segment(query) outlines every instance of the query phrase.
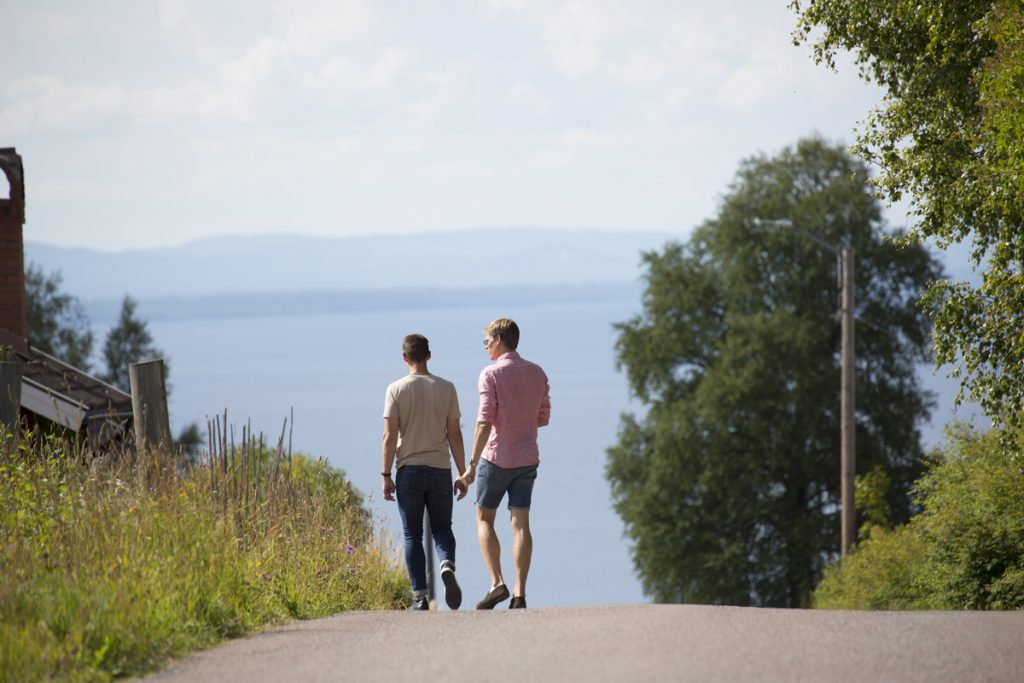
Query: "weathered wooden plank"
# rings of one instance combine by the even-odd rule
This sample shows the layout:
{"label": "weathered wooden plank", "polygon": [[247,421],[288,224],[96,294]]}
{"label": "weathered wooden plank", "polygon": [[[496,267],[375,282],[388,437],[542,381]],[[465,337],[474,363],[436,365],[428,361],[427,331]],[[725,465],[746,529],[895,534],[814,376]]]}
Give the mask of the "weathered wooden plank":
{"label": "weathered wooden plank", "polygon": [[162,359],[156,359],[129,364],[129,374],[137,449],[142,453],[158,451],[169,452],[173,444],[170,431],[165,380],[164,363]]}

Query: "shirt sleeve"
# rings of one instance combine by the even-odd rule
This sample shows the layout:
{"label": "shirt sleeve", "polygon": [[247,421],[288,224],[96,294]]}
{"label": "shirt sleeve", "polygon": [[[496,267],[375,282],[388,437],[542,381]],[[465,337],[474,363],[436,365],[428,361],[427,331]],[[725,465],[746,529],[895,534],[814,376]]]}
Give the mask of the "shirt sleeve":
{"label": "shirt sleeve", "polygon": [[384,410],[383,417],[386,418],[399,416],[397,396],[394,386],[389,386],[386,392],[384,406]]}
{"label": "shirt sleeve", "polygon": [[451,387],[451,397],[448,415],[449,420],[461,418],[461,413],[456,390],[453,384]]}
{"label": "shirt sleeve", "polygon": [[477,418],[477,422],[493,423],[497,412],[497,394],[493,375],[486,368],[481,374],[479,378],[478,385],[479,396],[480,400]]}

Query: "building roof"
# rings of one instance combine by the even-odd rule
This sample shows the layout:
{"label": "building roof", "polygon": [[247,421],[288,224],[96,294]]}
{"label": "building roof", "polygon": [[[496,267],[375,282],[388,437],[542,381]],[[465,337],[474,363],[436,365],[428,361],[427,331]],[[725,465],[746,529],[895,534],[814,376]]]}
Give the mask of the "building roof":
{"label": "building roof", "polygon": [[0,328],[0,345],[8,346],[18,359],[22,378],[21,408],[78,432],[85,429],[90,437],[104,442],[125,436],[132,416],[132,402],[129,394],[91,375],[31,346],[25,339]]}

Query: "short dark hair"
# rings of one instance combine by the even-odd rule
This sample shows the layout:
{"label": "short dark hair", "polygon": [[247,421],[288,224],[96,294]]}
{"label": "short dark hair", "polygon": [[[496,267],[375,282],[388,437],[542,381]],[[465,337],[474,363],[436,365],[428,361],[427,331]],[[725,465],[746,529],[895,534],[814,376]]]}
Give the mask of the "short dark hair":
{"label": "short dark hair", "polygon": [[518,326],[513,320],[506,318],[498,318],[490,323],[484,328],[484,332],[489,336],[499,338],[510,351],[516,351],[519,342],[520,332]]}
{"label": "short dark hair", "polygon": [[403,353],[410,362],[415,363],[420,363],[426,360],[430,354],[429,343],[427,338],[419,334],[410,334],[405,337],[403,343]]}

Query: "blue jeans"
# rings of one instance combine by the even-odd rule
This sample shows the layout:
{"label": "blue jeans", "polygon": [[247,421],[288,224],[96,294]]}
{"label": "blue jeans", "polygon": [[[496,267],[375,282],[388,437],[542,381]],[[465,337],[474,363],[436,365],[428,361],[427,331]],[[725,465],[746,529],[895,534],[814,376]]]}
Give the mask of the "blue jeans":
{"label": "blue jeans", "polygon": [[437,550],[439,562],[447,560],[455,562],[455,539],[451,526],[453,502],[453,483],[451,470],[425,466],[407,465],[397,469],[396,486],[397,501],[403,524],[404,536],[404,553],[413,592],[427,590],[426,561],[423,543],[423,522],[425,509],[429,515],[431,531]]}

